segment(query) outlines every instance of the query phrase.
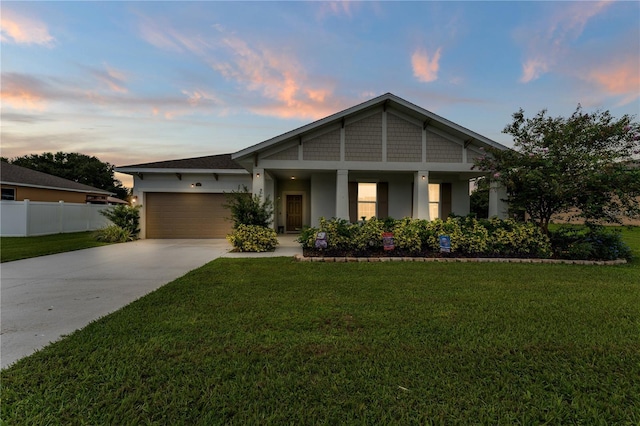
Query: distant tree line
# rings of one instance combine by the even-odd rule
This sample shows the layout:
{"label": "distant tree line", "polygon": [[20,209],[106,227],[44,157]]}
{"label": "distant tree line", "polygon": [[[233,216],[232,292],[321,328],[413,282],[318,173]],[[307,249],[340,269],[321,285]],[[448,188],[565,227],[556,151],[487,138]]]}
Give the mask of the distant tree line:
{"label": "distant tree line", "polygon": [[71,153],[59,152],[55,153],[48,152],[41,154],[30,154],[10,159],[2,158],[5,162],[56,176],[114,193],[117,198],[126,199],[129,195],[129,189],[123,186],[121,182],[114,177],[114,166],[107,162],[100,161],[97,157],[78,153]]}

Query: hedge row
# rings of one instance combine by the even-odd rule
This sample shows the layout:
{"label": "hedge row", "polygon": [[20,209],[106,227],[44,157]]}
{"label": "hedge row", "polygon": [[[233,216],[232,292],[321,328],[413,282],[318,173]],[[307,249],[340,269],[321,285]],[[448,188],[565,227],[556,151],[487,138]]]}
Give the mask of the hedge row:
{"label": "hedge row", "polygon": [[[451,256],[519,257],[542,258],[551,257],[552,252],[549,238],[545,235],[533,224],[493,218],[489,220],[478,220],[472,217],[450,217],[445,221],[438,219],[431,221],[406,218],[398,220],[389,218],[384,220],[374,218],[353,225],[345,220],[335,218],[328,220],[321,218],[318,228],[305,228],[298,239],[307,255],[340,256],[346,255],[357,256],[387,255],[396,256],[432,256],[440,253],[440,235],[446,235],[450,237]],[[394,250],[384,252],[383,235],[386,231],[393,233]],[[316,248],[316,236],[318,232],[326,232],[327,247],[323,249]]]}

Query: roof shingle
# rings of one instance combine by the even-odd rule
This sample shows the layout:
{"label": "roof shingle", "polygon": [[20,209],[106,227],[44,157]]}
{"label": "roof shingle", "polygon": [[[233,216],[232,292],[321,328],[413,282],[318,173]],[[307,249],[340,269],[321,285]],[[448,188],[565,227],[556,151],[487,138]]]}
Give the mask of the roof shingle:
{"label": "roof shingle", "polygon": [[45,187],[63,190],[81,191],[91,193],[111,194],[110,192],[52,175],[4,162],[0,162],[0,181],[6,184],[10,183],[19,185]]}

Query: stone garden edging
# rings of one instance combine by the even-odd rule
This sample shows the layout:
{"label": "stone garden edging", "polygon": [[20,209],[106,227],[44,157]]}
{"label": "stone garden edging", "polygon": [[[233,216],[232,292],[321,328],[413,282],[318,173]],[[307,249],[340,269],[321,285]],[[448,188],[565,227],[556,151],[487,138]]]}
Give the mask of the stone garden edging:
{"label": "stone garden edging", "polygon": [[435,258],[411,257],[306,257],[300,254],[295,254],[295,260],[303,262],[334,262],[338,263],[373,262],[429,262],[452,263],[528,263],[551,264],[601,265],[619,265],[627,263],[626,259],[620,259],[608,261],[600,261],[557,259],[519,258]]}

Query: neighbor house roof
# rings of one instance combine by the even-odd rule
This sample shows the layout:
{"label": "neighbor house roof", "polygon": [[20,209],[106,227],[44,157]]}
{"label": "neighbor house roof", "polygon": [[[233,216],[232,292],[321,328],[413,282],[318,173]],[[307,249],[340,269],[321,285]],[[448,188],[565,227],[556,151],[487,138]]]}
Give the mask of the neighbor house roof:
{"label": "neighbor house roof", "polygon": [[29,187],[87,193],[111,195],[111,192],[52,175],[1,161],[0,166],[0,180],[1,184]]}
{"label": "neighbor house roof", "polygon": [[390,105],[408,115],[420,120],[426,125],[444,130],[472,143],[474,142],[481,146],[489,146],[504,150],[509,148],[501,144],[444,118],[390,93],[385,94],[339,112],[288,132],[262,142],[232,154],[231,158],[236,160],[245,158],[281,142],[293,138],[302,136],[321,127],[341,120],[349,116],[369,109],[378,108],[382,106]]}
{"label": "neighbor house roof", "polygon": [[182,159],[155,162],[116,167],[116,171],[124,173],[164,172],[183,172],[196,173],[200,172],[205,173],[217,172],[224,173],[248,173],[243,167],[231,159],[231,154],[215,155]]}

